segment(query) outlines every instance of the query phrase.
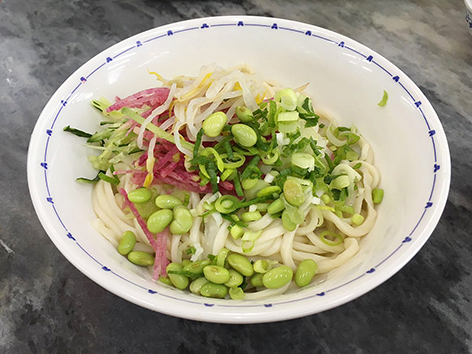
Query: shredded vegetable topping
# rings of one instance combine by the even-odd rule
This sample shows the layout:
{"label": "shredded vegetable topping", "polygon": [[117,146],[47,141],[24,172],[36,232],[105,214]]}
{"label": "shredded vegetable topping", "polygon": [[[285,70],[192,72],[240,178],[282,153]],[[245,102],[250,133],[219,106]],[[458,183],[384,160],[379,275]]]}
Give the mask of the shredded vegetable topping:
{"label": "shredded vegetable topping", "polygon": [[[90,162],[99,172],[95,178],[77,178],[81,182],[94,183],[93,206],[98,219],[93,225],[99,232],[122,250],[129,250],[128,259],[137,265],[146,266],[153,264],[152,276],[180,289],[190,288],[196,295],[253,299],[285,292],[291,283],[306,286],[316,274],[325,273],[351,260],[359,249],[358,239],[372,230],[376,217],[374,206],[383,200],[383,190],[378,188],[380,177],[374,165],[371,147],[354,126],[348,127],[338,126],[334,119],[315,113],[312,100],[302,92],[307,85],[295,90],[261,79],[245,65],[226,70],[213,64],[202,67],[197,77],[178,76],[168,80],[154,72],[150,72],[162,83],[161,87],[146,89],[122,99],[117,97],[114,104],[103,98],[91,102],[102,114],[101,129],[93,135],[68,126],[63,130],[87,139],[88,146],[100,153],[89,157]],[[236,254],[249,262],[251,272],[242,265],[230,259],[237,259]],[[310,280],[298,279],[306,269],[312,274]],[[379,106],[385,105],[388,97],[386,91]],[[130,230],[136,238],[121,236]],[[230,274],[242,281],[232,282]],[[258,264],[253,270],[250,260]],[[279,280],[291,278],[286,283]]]}

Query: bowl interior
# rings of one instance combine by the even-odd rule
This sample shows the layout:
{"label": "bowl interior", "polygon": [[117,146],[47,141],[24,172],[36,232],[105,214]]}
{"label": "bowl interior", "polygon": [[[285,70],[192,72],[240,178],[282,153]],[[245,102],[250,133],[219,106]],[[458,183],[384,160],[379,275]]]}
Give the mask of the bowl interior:
{"label": "bowl interior", "polygon": [[[40,116],[30,144],[28,171],[31,194],[40,219],[51,238],[64,255],[79,269],[105,288],[133,302],[151,309],[181,317],[218,322],[261,322],[291,318],[321,311],[357,297],[389,278],[415,254],[428,238],[439,218],[447,196],[450,169],[447,144],[440,122],[426,98],[405,74],[375,52],[343,36],[312,26],[285,20],[251,17],[221,17],[188,21],[151,30],[126,40],[106,50],[88,62],[69,78],[54,95]],[[86,157],[93,152],[83,146],[83,140],[61,131],[67,125],[90,132],[97,131],[100,116],[90,103],[92,98],[124,96],[159,84],[147,70],[158,72],[165,77],[180,75],[195,76],[201,66],[212,62],[225,67],[246,63],[265,79],[273,79],[288,87],[297,87],[309,82],[307,91],[313,99],[315,108],[334,116],[341,125],[355,125],[371,144],[382,177],[381,186],[385,191],[385,198],[380,206],[376,226],[362,242],[361,251],[352,261],[330,274],[323,283],[283,296],[257,301],[239,302],[204,299],[151,282],[148,274],[119,255],[113,247],[89,225],[94,216],[91,204],[91,186],[75,183],[76,176],[94,177],[95,173]],[[390,99],[385,107],[377,106],[386,89]]]}

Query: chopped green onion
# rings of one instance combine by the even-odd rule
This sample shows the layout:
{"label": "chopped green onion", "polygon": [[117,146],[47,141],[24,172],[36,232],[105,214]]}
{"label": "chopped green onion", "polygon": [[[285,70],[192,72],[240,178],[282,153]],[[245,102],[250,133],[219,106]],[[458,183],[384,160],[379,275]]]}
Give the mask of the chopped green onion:
{"label": "chopped green onion", "polygon": [[298,121],[299,117],[299,113],[297,112],[280,112],[277,118],[277,122],[279,123],[283,122],[285,123],[290,122],[294,122]]}
{"label": "chopped green onion", "polygon": [[384,90],[383,96],[381,101],[377,104],[378,106],[383,107],[385,106],[388,100],[388,95],[387,91]]}
{"label": "chopped green onion", "polygon": [[313,170],[315,165],[315,160],[313,156],[309,154],[305,153],[294,153],[291,158],[291,160],[292,164],[300,168],[304,169]]}
{"label": "chopped green onion", "polygon": [[100,179],[102,179],[104,181],[114,185],[118,185],[119,183],[119,179],[118,182],[115,178],[107,176],[105,173],[101,172],[98,175]]}
{"label": "chopped green onion", "polygon": [[[246,231],[242,237],[243,242],[242,245],[242,249],[244,253],[251,252],[254,247],[256,241],[260,236],[262,233],[261,229],[260,231]],[[245,247],[245,245],[248,241],[251,245],[249,247]]]}
{"label": "chopped green onion", "polygon": [[290,88],[286,88],[279,91],[275,94],[274,99],[276,102],[280,102],[281,106],[285,109],[289,111],[292,111],[296,109],[297,105],[297,98],[296,94],[294,90]]}
{"label": "chopped green onion", "polygon": [[379,204],[382,202],[384,195],[384,190],[382,189],[374,189],[372,192],[372,196],[374,204]]}
{"label": "chopped green onion", "polygon": [[248,179],[243,179],[241,182],[242,187],[245,191],[246,190],[253,188],[258,182],[258,179],[254,179],[246,178]]}
{"label": "chopped green onion", "polygon": [[235,224],[231,227],[230,232],[231,236],[235,239],[238,239],[242,237],[244,233],[244,228],[236,224]]}
{"label": "chopped green onion", "polygon": [[[325,231],[320,234],[320,238],[322,242],[329,246],[336,246],[342,244],[344,240],[343,241],[343,237],[339,234],[329,231]],[[335,239],[334,240],[326,238],[328,236]]]}
{"label": "chopped green onion", "polygon": [[89,138],[93,135],[92,134],[85,132],[75,128],[71,128],[69,124],[68,126],[64,127],[63,130],[64,131],[69,132],[79,137]]}
{"label": "chopped green onion", "polygon": [[256,196],[259,198],[273,196],[274,194],[278,194],[283,190],[278,186],[268,186],[270,187],[266,187],[257,192]]}
{"label": "chopped green onion", "polygon": [[354,214],[354,210],[352,206],[346,205],[343,204],[343,205],[336,206],[335,209],[336,211],[343,212],[350,214]]}
{"label": "chopped green onion", "polygon": [[[236,152],[234,152],[232,157],[233,161],[231,162],[225,162],[224,165],[225,168],[233,169],[241,167],[245,162],[246,158],[242,153]],[[220,156],[223,160],[227,160],[225,159],[230,157],[226,154],[221,154]],[[233,160],[238,159],[235,161]]]}
{"label": "chopped green onion", "polygon": [[350,185],[350,181],[349,176],[345,175],[341,175],[337,177],[330,183],[331,188],[339,189],[340,190],[349,186]]}
{"label": "chopped green onion", "polygon": [[191,254],[195,254],[196,250],[194,246],[192,246],[185,251],[187,255]]}
{"label": "chopped green onion", "polygon": [[241,187],[240,176],[238,171],[236,171],[236,174],[234,180],[234,184],[235,190],[238,196],[243,197],[241,196],[245,196],[244,195],[243,191]]}
{"label": "chopped green onion", "polygon": [[321,196],[321,200],[326,204],[328,204],[331,200],[332,199],[328,196],[330,195],[324,194]]}
{"label": "chopped green onion", "polygon": [[240,201],[237,197],[230,195],[225,195],[218,198],[218,199],[215,203],[215,207],[218,212],[222,213],[227,214],[231,213],[237,209],[240,202]]}
{"label": "chopped green onion", "polygon": [[210,161],[208,165],[207,170],[208,173],[210,178],[210,182],[212,187],[212,192],[215,193],[219,191],[218,184],[216,169],[216,167],[213,161]]}
{"label": "chopped green onion", "polygon": [[236,174],[236,170],[234,169],[226,169],[221,175],[220,177],[222,181],[224,181],[228,179],[230,180],[232,179],[231,177],[235,178],[234,177],[235,172]]}
{"label": "chopped green onion", "polygon": [[260,160],[260,157],[256,155],[253,158],[247,165],[245,169],[242,173],[241,175],[241,179],[245,179],[250,177],[253,171],[254,167],[256,167]]}
{"label": "chopped green onion", "polygon": [[355,169],[358,169],[362,167],[362,163],[358,163],[351,168]]}
{"label": "chopped green onion", "polygon": [[354,224],[359,226],[360,225],[364,222],[365,217],[359,214],[354,214],[351,219],[351,220]]}
{"label": "chopped green onion", "polygon": [[204,132],[203,128],[200,128],[200,129],[197,134],[195,144],[193,150],[193,154],[194,158],[198,156],[198,152],[202,141],[202,139]]}
{"label": "chopped green onion", "polygon": [[262,216],[260,212],[259,211],[255,211],[253,212],[245,212],[241,214],[241,218],[245,221],[247,222],[256,221],[262,218]]}

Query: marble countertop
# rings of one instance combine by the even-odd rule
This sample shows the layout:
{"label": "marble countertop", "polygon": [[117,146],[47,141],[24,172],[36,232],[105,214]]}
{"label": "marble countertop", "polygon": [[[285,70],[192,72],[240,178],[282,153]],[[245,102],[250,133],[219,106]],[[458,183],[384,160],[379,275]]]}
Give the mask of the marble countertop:
{"label": "marble countertop", "polygon": [[[472,38],[467,31],[463,1],[422,0],[412,1],[367,0],[363,1],[256,0],[206,1],[4,0],[0,3],[0,101],[2,123],[0,127],[1,154],[0,187],[2,198],[0,213],[0,353],[135,353],[161,352],[256,353],[472,353],[472,244],[470,234],[472,227]],[[110,45],[147,29],[185,19],[229,14],[245,14],[288,18],[320,26],[348,36],[368,46],[388,58],[416,82],[436,109],[448,136],[452,159],[452,181],[450,195],[442,218],[430,239],[414,259],[388,281],[355,301],[323,313],[285,322],[257,325],[221,325],[195,322],[171,317],[140,308],[108,292],[84,276],[64,258],[49,239],[36,217],[29,195],[26,178],[26,160],[29,138],[39,113],[59,85],[84,62]]]}

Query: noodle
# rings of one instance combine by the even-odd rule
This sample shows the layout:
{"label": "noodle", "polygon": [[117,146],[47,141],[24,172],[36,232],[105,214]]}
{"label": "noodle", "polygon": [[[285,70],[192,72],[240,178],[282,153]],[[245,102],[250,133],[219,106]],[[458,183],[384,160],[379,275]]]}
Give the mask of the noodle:
{"label": "noodle", "polygon": [[[309,178],[288,176],[303,188],[302,203],[290,205],[278,189],[285,208],[283,212],[271,213],[266,211],[273,200],[267,199],[264,207],[257,204],[235,213],[225,215],[215,209],[215,202],[223,195],[237,193],[235,180],[223,176],[221,167],[203,170],[199,161],[200,174],[191,171],[192,158],[196,157],[187,144],[195,142],[204,121],[214,112],[226,112],[229,125],[240,122],[235,113],[241,104],[255,112],[269,107],[280,88],[277,83],[262,80],[245,66],[225,70],[213,64],[203,67],[196,78],[179,76],[170,81],[157,76],[169,90],[167,98],[157,107],[135,103],[136,110],[149,108],[148,115],[141,124],[126,120],[113,132],[115,139],[126,139],[117,133],[128,130],[129,138],[124,145],[123,140],[102,146],[102,156],[90,160],[96,164],[109,162],[114,150],[129,144],[129,149],[113,157],[115,171],[108,169],[106,177],[119,180],[115,186],[106,179],[98,181],[93,188],[92,203],[97,219],[92,222],[93,227],[116,248],[124,231],[134,232],[137,241],[133,250],[154,254],[158,252],[148,239],[149,232],[127,206],[126,194],[120,195],[119,188],[128,193],[145,186],[159,194],[171,194],[187,202],[186,206],[193,217],[192,225],[182,233],[169,233],[165,253],[167,258],[176,264],[185,260],[198,261],[216,255],[224,248],[254,260],[271,259],[296,270],[301,261],[311,258],[318,266],[318,274],[326,273],[349,262],[359,251],[359,240],[373,229],[377,214],[372,196],[380,181],[380,174],[373,164],[374,158],[370,144],[354,128],[338,127],[335,119],[324,115],[316,119],[318,124],[308,124],[316,115],[304,104],[312,102],[303,94],[306,84],[295,90],[298,100],[298,112],[309,117],[298,129],[300,134],[276,136],[281,162],[276,169],[275,164],[260,165],[260,174],[254,183],[273,186],[287,165],[299,146],[302,151],[310,149],[312,157],[303,159],[300,166],[313,173],[325,170],[333,163],[328,176]],[[290,283],[277,289],[256,289],[250,285],[244,299],[253,300],[284,293],[290,287]],[[229,135],[222,134],[215,137],[204,135],[205,147],[218,147]],[[172,135],[173,144],[148,130],[154,124]],[[241,223],[253,239],[237,238],[232,228]],[[296,221],[297,212],[303,220],[295,223],[292,229],[281,215],[286,211]],[[258,212],[261,207],[258,219],[241,222],[241,214]],[[215,194],[211,173],[220,174],[216,176],[220,193]],[[240,174],[255,155],[247,153]],[[228,165],[232,164],[224,150],[219,157]],[[213,191],[201,184],[205,178],[208,187],[212,182]],[[264,198],[255,193],[245,199]],[[182,177],[185,173],[195,173],[188,179]],[[170,177],[177,182],[175,186],[168,182]],[[182,189],[184,185],[194,186],[186,191]],[[233,153],[244,150],[236,146]],[[257,137],[263,142],[269,138],[265,137]],[[315,159],[313,165],[303,165]]]}

